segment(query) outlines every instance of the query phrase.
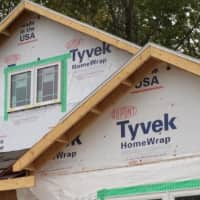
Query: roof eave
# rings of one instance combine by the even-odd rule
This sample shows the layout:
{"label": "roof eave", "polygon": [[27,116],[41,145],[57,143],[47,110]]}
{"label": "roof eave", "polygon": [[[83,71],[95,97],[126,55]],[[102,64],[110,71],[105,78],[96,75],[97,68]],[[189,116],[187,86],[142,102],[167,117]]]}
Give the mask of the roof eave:
{"label": "roof eave", "polygon": [[147,70],[151,70],[149,66],[144,66],[148,69],[141,71],[142,74],[132,81],[130,80],[130,76],[132,76],[144,63],[153,58],[158,60],[175,66],[186,71],[194,74],[200,76],[200,64],[199,60],[192,59],[181,54],[162,48],[157,45],[152,44],[148,44],[143,48],[127,63],[125,67],[115,74],[113,75],[112,79],[106,81],[83,102],[70,113],[66,117],[62,122],[61,122],[45,136],[37,143],[16,162],[13,166],[13,171],[19,171],[26,168],[30,168],[35,170],[40,167],[52,157],[59,149],[64,147],[65,143],[69,143],[79,132],[75,133],[78,126],[85,116],[91,116],[91,113],[93,113],[92,117],[98,116],[102,113],[102,109],[98,105],[108,97],[116,89],[121,85],[126,85],[127,87],[131,84],[134,85]]}
{"label": "roof eave", "polygon": [[25,10],[32,12],[47,18],[51,20],[61,24],[78,31],[97,39],[101,41],[103,41],[109,44],[128,52],[132,54],[135,54],[140,48],[139,46],[118,37],[112,35],[89,25],[78,21],[69,17],[54,11],[42,6],[32,2],[25,0],[24,0],[0,23],[0,34],[6,35],[10,34],[6,32],[7,27]]}

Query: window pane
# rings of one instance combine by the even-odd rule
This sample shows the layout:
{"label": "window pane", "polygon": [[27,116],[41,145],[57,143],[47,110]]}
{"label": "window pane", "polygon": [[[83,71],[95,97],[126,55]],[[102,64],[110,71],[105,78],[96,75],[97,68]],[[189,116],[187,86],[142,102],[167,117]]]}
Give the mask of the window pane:
{"label": "window pane", "polygon": [[195,196],[190,196],[180,197],[176,197],[175,200],[200,200],[200,195],[193,195]]}
{"label": "window pane", "polygon": [[58,65],[54,65],[44,68],[38,69],[37,74],[37,102],[42,102],[51,100],[59,98],[58,97]]}
{"label": "window pane", "polygon": [[11,76],[11,97],[10,106],[11,108],[21,106],[30,104],[30,100],[31,86],[31,72],[24,72],[26,73],[22,73],[14,75]]}

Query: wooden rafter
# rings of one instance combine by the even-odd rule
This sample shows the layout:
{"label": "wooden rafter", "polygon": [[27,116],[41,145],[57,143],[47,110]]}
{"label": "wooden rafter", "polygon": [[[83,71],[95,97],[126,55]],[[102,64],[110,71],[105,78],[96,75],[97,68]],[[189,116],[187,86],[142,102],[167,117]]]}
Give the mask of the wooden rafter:
{"label": "wooden rafter", "polygon": [[[24,156],[15,163],[13,167],[13,171],[19,171],[24,168],[37,159],[37,157],[45,152],[47,148],[53,148],[52,146],[54,142],[57,144],[56,139],[61,137],[67,131],[68,131],[73,128],[77,128],[77,124],[83,117],[87,115],[92,116],[87,118],[95,119],[94,118],[99,115],[90,112],[91,110],[107,96],[123,81],[127,79],[129,75],[130,75],[139,68],[139,66],[143,64],[149,58],[150,54],[150,48],[146,48],[143,53],[127,64],[127,66],[123,69],[114,77],[106,84],[103,86],[92,96],[79,107],[61,123],[60,123],[45,136],[43,137],[42,141],[45,141],[45,143],[41,142],[41,141],[35,144],[32,149],[25,153]],[[67,134],[69,138],[72,137],[71,134]],[[46,160],[44,156],[42,160]],[[72,126],[76,124],[76,126],[74,127]],[[49,151],[50,152],[48,149],[47,155]],[[71,139],[67,140],[71,141]],[[77,136],[76,133],[75,136]]]}
{"label": "wooden rafter", "polygon": [[33,176],[25,176],[27,177],[12,178],[8,179],[4,179],[0,180],[0,191],[14,190],[22,188],[26,188],[33,187],[35,184],[35,177]]}
{"label": "wooden rafter", "polygon": [[[67,131],[58,139],[48,148],[48,151],[44,151],[40,156],[38,159],[37,159],[32,163],[35,169],[36,170],[40,169],[47,161],[51,159],[61,150],[74,139],[84,130],[95,121],[98,117],[98,115],[102,114],[107,108],[111,106],[123,95],[131,90],[131,88],[130,88],[125,85],[121,85],[119,84],[111,93],[98,104],[96,106],[97,108],[101,107],[101,113],[88,112],[83,118],[76,123],[76,125],[71,128]],[[151,59],[143,64],[143,65],[134,75],[130,76],[130,80],[131,79],[133,84],[135,84],[143,78],[144,74],[145,74],[152,71],[156,66],[160,62],[154,59]],[[57,141],[66,141],[64,142],[59,142]],[[92,112],[95,109],[91,109]]]}
{"label": "wooden rafter", "polygon": [[11,33],[7,31],[2,31],[0,34],[5,35],[3,36],[10,37],[11,35]]}
{"label": "wooden rafter", "polygon": [[191,59],[180,54],[175,53],[151,44],[149,44],[140,51],[120,72],[114,75],[112,79],[107,82],[100,88],[81,105],[65,119],[60,123],[45,136],[18,160],[13,166],[13,171],[19,171],[25,168],[30,166],[37,170],[42,166],[67,144],[68,144],[76,137],[100,115],[111,105],[116,101],[123,95],[130,90],[129,85],[133,85],[142,79],[144,75],[148,72],[152,71],[158,61],[163,61],[200,76],[200,61]]}
{"label": "wooden rafter", "polygon": [[22,13],[25,8],[25,5],[23,1],[22,3],[21,3],[7,16],[0,24],[0,33],[4,32],[5,30],[6,32],[7,27]]}
{"label": "wooden rafter", "polygon": [[153,45],[151,49],[152,49],[151,53],[152,57],[158,58],[164,62],[175,65],[176,66],[184,70],[194,74],[200,76],[200,65],[198,61],[193,59],[190,58],[192,57],[186,56],[181,55],[183,54],[178,54],[174,52],[174,54],[172,51],[168,51],[163,48],[159,48],[159,46],[155,45]]}
{"label": "wooden rafter", "polygon": [[3,20],[0,24],[0,33],[3,34],[8,32],[5,32],[8,27],[13,24],[13,23],[17,18],[19,16],[25,12],[29,11],[30,12],[47,18],[51,20],[78,31],[97,39],[101,41],[103,41],[116,47],[126,51],[132,54],[134,54],[138,51],[140,47],[134,44],[120,38],[113,36],[112,35],[93,27],[83,23],[61,14],[49,9],[32,2],[24,0]]}

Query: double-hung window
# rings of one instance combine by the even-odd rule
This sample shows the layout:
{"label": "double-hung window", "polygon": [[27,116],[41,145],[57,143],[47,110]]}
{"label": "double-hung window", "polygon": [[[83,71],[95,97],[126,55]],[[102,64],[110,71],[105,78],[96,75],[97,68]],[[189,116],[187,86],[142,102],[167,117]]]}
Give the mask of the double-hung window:
{"label": "double-hung window", "polygon": [[60,62],[50,64],[46,65],[43,65],[31,68],[26,70],[14,72],[9,74],[9,101],[8,112],[26,109],[43,105],[51,104],[60,102],[60,85],[61,81],[60,72],[61,68],[60,66]]}
{"label": "double-hung window", "polygon": [[23,72],[16,74],[12,74],[10,78],[11,79],[10,81],[11,85],[10,90],[10,108],[19,108],[24,106],[27,105],[31,104],[31,71],[25,71],[27,72]]}

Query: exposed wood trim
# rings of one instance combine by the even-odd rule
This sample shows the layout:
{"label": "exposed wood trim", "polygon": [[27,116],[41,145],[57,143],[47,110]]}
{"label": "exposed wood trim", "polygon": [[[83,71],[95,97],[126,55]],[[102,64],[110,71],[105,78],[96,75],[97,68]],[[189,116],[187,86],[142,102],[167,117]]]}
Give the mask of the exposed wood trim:
{"label": "exposed wood trim", "polygon": [[0,24],[0,33],[2,33],[24,10],[27,10],[42,16],[71,28],[88,35],[101,41],[105,41],[105,42],[123,50],[124,50],[132,54],[134,54],[141,48],[125,40],[119,38],[93,27],[63,15],[47,8],[41,6],[35,3],[28,1],[23,1],[3,20]]}
{"label": "exposed wood trim", "polygon": [[[110,93],[105,99],[98,104],[98,108],[103,112],[108,108],[113,105],[116,101],[128,92],[132,90],[133,87],[128,87],[122,84],[120,84],[117,88]],[[138,69],[132,74],[130,75],[128,79],[131,81],[133,86],[137,84],[138,82],[144,78],[144,75],[150,72],[158,65],[159,61],[155,59],[151,59],[146,62]]]}
{"label": "exposed wood trim", "polygon": [[99,115],[101,114],[101,111],[99,109],[95,108],[94,108],[90,111],[93,113]]}
{"label": "exposed wood trim", "polygon": [[4,32],[2,31],[6,30],[7,27],[20,15],[24,9],[25,4],[23,3],[25,2],[21,2],[6,18],[0,23],[0,32]]}
{"label": "exposed wood trim", "polygon": [[4,180],[5,179],[1,180],[0,181],[0,191],[13,190],[22,188],[26,188],[33,187],[35,184],[35,177],[33,176],[28,176],[26,177],[13,178]]}
{"label": "exposed wood trim", "polygon": [[26,166],[26,168],[25,169],[29,171],[35,171],[35,166],[33,164]]}
{"label": "exposed wood trim", "polygon": [[7,191],[0,191],[0,199],[3,200],[17,200],[17,197],[16,190],[9,190]]}
{"label": "exposed wood trim", "polygon": [[130,81],[126,80],[122,81],[121,85],[122,84],[128,87],[132,87],[133,85]]}
{"label": "exposed wood trim", "polygon": [[135,54],[139,49],[139,47],[125,40],[112,36],[109,34],[103,31],[101,31],[97,29],[83,23],[81,23],[71,18],[65,16],[56,12],[31,2],[25,1],[25,8],[30,11],[38,14],[59,23],[78,31],[88,35],[97,39],[101,41],[105,41],[105,42],[123,50],[127,51],[132,54]]}
{"label": "exposed wood trim", "polygon": [[45,136],[28,151],[13,165],[13,171],[19,171],[23,169],[27,166],[32,162],[42,153],[55,142],[56,139],[60,137],[74,125],[81,119],[93,108],[111,92],[124,80],[129,77],[132,73],[138,69],[140,65],[141,65],[149,59],[150,55],[150,48],[146,47],[143,51],[130,62],[123,69],[104,85],[92,96],[79,107],[61,123],[60,123],[54,128]]}
{"label": "exposed wood trim", "polygon": [[85,117],[74,126],[72,126],[69,130],[65,132],[61,138],[64,140],[69,141],[65,144],[54,142],[48,149],[48,150],[43,152],[33,163],[36,168],[36,170],[40,169],[45,163],[51,159],[68,144],[80,134],[90,123],[96,119],[97,119],[98,115],[94,114],[89,112]]}
{"label": "exposed wood trim", "polygon": [[165,50],[155,46],[152,46],[151,49],[151,53],[152,57],[154,57],[165,62],[176,66],[184,70],[200,76],[200,64],[191,60],[187,59],[187,57],[180,56],[174,53],[169,51],[165,51]]}
{"label": "exposed wood trim", "polygon": [[2,31],[0,34],[5,35],[3,36],[10,37],[11,35],[11,33],[7,31]]}
{"label": "exposed wood trim", "polygon": [[57,153],[63,149],[66,145],[66,144],[58,142],[54,142],[48,149],[48,151],[43,152],[39,157],[38,159],[33,162],[36,168],[36,170],[40,169],[45,163],[51,159],[53,159],[53,158],[56,154]]}
{"label": "exposed wood trim", "polygon": [[68,143],[68,140],[64,139],[61,137],[59,138],[58,139],[57,137],[56,142],[58,142],[65,144]]}
{"label": "exposed wood trim", "polygon": [[[61,137],[63,141],[68,141],[67,144],[68,144],[87,128],[92,123],[97,119],[99,115],[93,114],[90,112],[84,116],[76,125],[71,128]],[[36,166],[36,170],[40,169],[44,164],[55,156],[58,152],[64,148],[66,144],[60,144],[56,142],[55,142],[46,150],[33,162],[34,166]],[[110,106],[114,103],[126,93],[132,89],[130,88],[120,84],[105,98],[104,98],[102,102],[96,107],[101,107],[104,112],[109,106]],[[136,84],[139,80],[143,78],[145,74],[152,71],[154,67],[158,64],[158,61],[152,59],[147,62],[139,69],[138,68],[137,72],[129,77],[133,80],[133,84]]]}
{"label": "exposed wood trim", "polygon": [[[130,89],[127,84],[123,84],[124,80],[128,80],[134,85],[138,81],[143,78],[144,74],[153,69],[158,61],[163,61],[173,65],[177,65],[179,67],[188,71],[187,67],[190,62],[191,64],[191,72],[197,73],[199,75],[200,66],[198,62],[193,62],[184,58],[180,57],[162,49],[158,51],[159,49],[151,45],[148,45],[141,50],[118,74],[115,74],[113,78],[107,82],[100,88],[91,96],[79,107],[65,119],[47,134],[45,137],[32,147],[32,149],[25,153],[13,166],[13,171],[19,171],[23,169],[32,162],[37,169],[39,168],[61,149],[66,145],[59,142],[55,142],[57,138],[61,138],[66,141],[70,142],[86,127],[95,119],[100,116],[91,110],[95,108],[102,112],[111,105],[127,91]],[[183,66],[181,61],[181,59],[183,60]],[[174,58],[178,57],[177,60]]]}

